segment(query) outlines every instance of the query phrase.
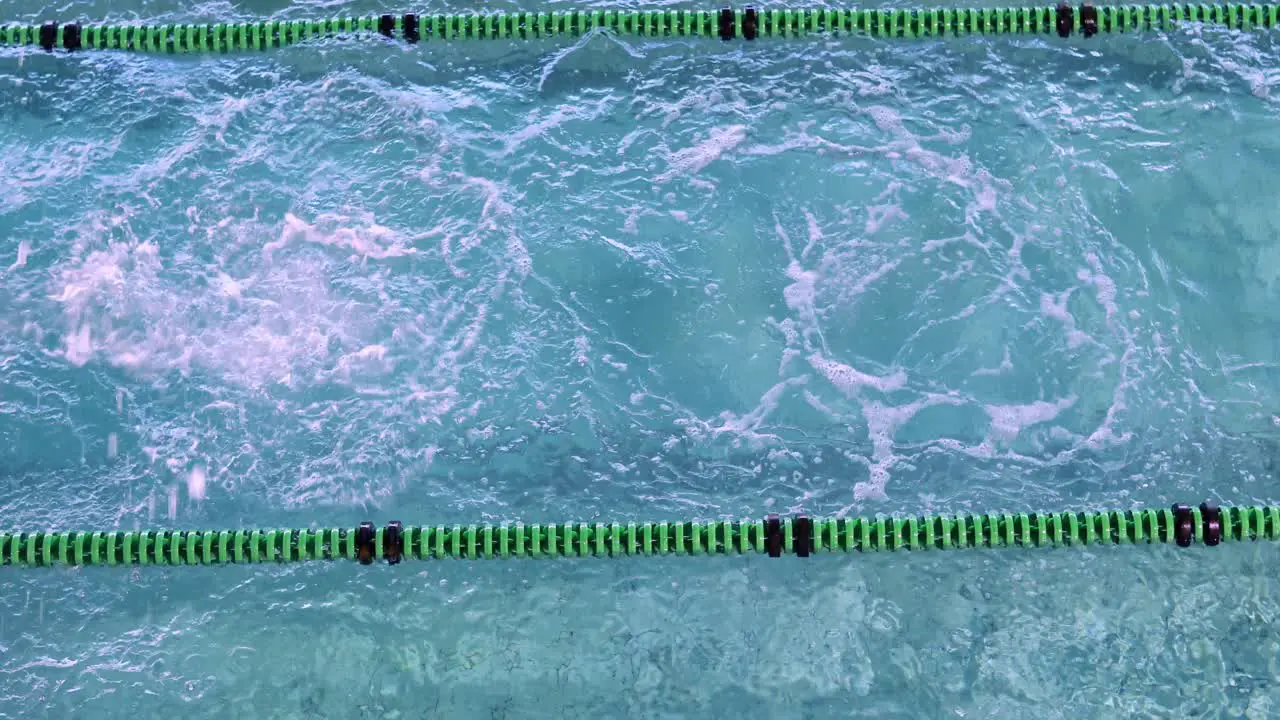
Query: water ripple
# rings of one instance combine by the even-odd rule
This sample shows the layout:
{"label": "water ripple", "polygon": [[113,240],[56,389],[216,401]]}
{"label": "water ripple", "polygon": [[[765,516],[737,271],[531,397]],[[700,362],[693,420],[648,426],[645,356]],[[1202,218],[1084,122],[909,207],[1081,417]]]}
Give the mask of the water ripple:
{"label": "water ripple", "polygon": [[[1176,33],[1068,45],[1027,39],[908,44],[854,40],[726,45],[592,36],[578,41],[412,48],[329,42],[237,59],[4,53],[0,64],[0,370],[0,508],[14,528],[347,524],[373,516],[437,522],[758,515],[769,510],[868,513],[1115,506],[1217,495],[1231,503],[1273,498],[1277,217],[1265,177],[1276,156],[1271,39],[1187,28]],[[1276,612],[1260,561],[1241,551],[1228,562],[1255,590],[1227,598],[1165,553],[878,562],[869,569],[827,562],[810,571],[744,566],[459,566],[379,581],[345,568],[119,572],[94,569],[9,576],[0,586],[3,708],[17,716],[85,716],[102,703],[124,712],[206,714],[285,703],[281,716],[501,713],[630,714],[794,699],[815,715],[854,703],[891,718],[925,706],[1000,717],[1033,707],[1079,718],[1111,696],[1130,713],[1172,714],[1203,701],[1266,713],[1265,653],[1194,641],[1264,624]],[[232,17],[229,6],[70,6],[87,16]],[[823,661],[765,669],[747,661],[764,645]],[[315,4],[234,9],[287,16],[339,9]],[[1135,587],[1133,595],[1098,597],[1099,576]],[[1151,637],[1171,637],[1194,658],[1190,666]],[[1125,692],[1154,685],[1186,688],[1180,696]],[[335,665],[361,670],[330,683]]]}

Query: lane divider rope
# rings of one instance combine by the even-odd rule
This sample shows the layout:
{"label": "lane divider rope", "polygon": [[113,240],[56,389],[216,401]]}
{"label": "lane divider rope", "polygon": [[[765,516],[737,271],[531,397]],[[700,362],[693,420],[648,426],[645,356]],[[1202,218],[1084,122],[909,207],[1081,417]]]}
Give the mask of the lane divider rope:
{"label": "lane divider rope", "polygon": [[500,524],[405,527],[396,520],[378,529],[369,521],[354,528],[205,530],[148,530],[128,532],[38,532],[0,533],[0,566],[35,568],[57,566],[187,566],[349,560],[370,564],[380,558],[393,565],[408,560],[519,558],[568,558],[675,555],[753,555],[809,557],[816,554],[908,550],[986,549],[1161,544],[1216,546],[1221,543],[1280,539],[1280,507],[1219,507],[1208,500],[1195,508],[1181,503],[1166,509],[1041,513],[998,513],[876,518],[822,518],[769,516],[761,520],[694,522]]}
{"label": "lane divider rope", "polygon": [[940,9],[826,9],[756,8],[708,10],[584,10],[507,13],[400,14],[308,20],[197,24],[103,24],[57,23],[0,25],[0,47],[39,47],[45,50],[116,50],[153,53],[221,53],[278,48],[320,38],[354,36],[401,38],[406,42],[559,37],[577,37],[598,29],[644,37],[718,37],[723,40],[797,37],[816,34],[860,35],[881,38],[929,38],[1004,35],[1056,35],[1062,38],[1170,29],[1181,23],[1211,24],[1244,31],[1270,29],[1280,24],[1280,4],[1134,4],[1095,6],[1088,1],[1074,7],[1064,2],[1055,6]]}

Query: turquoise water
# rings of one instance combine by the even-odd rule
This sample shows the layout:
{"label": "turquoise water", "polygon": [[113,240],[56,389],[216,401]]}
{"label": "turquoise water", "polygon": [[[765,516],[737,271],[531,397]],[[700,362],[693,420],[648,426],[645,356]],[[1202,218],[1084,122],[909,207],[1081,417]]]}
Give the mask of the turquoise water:
{"label": "turquoise water", "polygon": [[[1215,498],[1226,504],[1278,501],[1273,475],[1280,410],[1280,216],[1271,179],[1280,156],[1280,49],[1271,37],[1185,28],[1173,33],[1075,41],[1010,39],[907,43],[846,39],[731,44],[590,37],[582,41],[433,45],[324,42],[270,53],[218,58],[0,52],[0,506],[7,529],[352,525],[363,520],[423,523],[760,517],[764,512],[891,513],[1120,508]],[[1280,710],[1280,636],[1274,548],[1236,546],[816,557],[804,562],[730,558],[159,569],[6,570],[0,577],[0,718],[60,718],[781,717],[1274,717]],[[57,17],[199,21],[376,11],[370,4],[71,3]],[[27,0],[7,4],[6,21],[54,14]]]}

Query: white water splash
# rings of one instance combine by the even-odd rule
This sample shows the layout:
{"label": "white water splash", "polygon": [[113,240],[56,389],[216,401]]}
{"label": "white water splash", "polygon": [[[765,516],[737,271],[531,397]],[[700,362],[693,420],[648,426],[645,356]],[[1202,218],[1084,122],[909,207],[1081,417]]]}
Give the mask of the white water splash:
{"label": "white water splash", "polygon": [[747,128],[743,124],[712,128],[707,139],[696,145],[676,151],[669,156],[667,171],[655,177],[654,181],[659,184],[664,184],[682,175],[695,174],[741,144],[747,138]]}

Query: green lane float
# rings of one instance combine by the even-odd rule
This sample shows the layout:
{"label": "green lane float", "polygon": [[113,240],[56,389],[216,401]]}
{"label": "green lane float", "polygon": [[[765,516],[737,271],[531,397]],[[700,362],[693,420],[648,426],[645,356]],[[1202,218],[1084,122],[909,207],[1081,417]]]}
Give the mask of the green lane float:
{"label": "green lane float", "polygon": [[699,556],[755,555],[804,558],[826,553],[1000,549],[1173,544],[1183,546],[1280,539],[1280,507],[1225,507],[1207,501],[1196,508],[1183,504],[1161,509],[1042,513],[997,513],[875,518],[813,518],[802,516],[743,521],[436,525],[411,527],[393,521],[378,529],[368,521],[355,528],[29,532],[0,533],[0,567],[229,565],[348,560],[370,565],[380,558],[391,564],[409,561],[538,558],[598,558],[676,555]]}
{"label": "green lane float", "polygon": [[246,52],[268,50],[325,38],[342,37],[393,38],[411,43],[469,40],[502,40],[544,38],[575,38],[600,29],[643,38],[715,38],[746,41],[825,35],[909,39],[979,36],[1083,36],[1165,30],[1188,23],[1248,31],[1266,30],[1277,26],[1280,4],[1129,4],[1096,6],[1087,2],[1077,5],[977,8],[869,9],[724,8],[717,10],[579,10],[505,13],[391,14],[311,20],[268,20],[232,23],[186,24],[11,23],[0,25],[0,47],[28,47],[49,50],[110,50],[169,54]]}

